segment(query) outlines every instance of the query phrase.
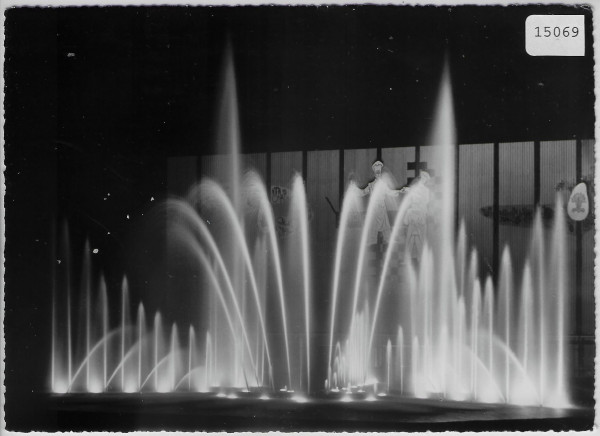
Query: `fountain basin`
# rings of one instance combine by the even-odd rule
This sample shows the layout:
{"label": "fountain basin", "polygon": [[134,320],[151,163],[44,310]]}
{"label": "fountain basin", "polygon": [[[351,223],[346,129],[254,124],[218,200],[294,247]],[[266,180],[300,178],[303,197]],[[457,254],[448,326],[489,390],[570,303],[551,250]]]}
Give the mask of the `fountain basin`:
{"label": "fountain basin", "polygon": [[343,401],[343,395],[322,394],[306,397],[306,401],[295,401],[291,395],[287,398],[269,393],[269,401],[255,395],[239,395],[234,400],[228,396],[219,397],[212,393],[185,393],[109,394],[99,395],[87,394],[43,395],[40,400],[48,403],[56,412],[56,430],[139,430],[258,431],[391,431],[502,430],[506,431],[547,430],[583,430],[592,428],[594,416],[593,407],[577,407],[566,409],[557,409],[463,402],[403,398],[393,395],[374,397],[365,393],[351,394],[352,401]]}

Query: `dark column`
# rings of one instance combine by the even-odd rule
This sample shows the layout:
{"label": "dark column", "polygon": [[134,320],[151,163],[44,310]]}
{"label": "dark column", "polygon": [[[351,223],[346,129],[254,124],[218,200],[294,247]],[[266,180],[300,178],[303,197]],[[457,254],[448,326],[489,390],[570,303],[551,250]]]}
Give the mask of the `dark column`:
{"label": "dark column", "polygon": [[342,204],[343,204],[344,190],[345,186],[344,185],[344,149],[340,149],[339,152],[339,190],[338,205],[339,203],[338,209],[338,213],[341,214]]}
{"label": "dark column", "polygon": [[460,145],[456,143],[455,150],[455,172],[454,176],[455,186],[455,199],[454,203],[455,213],[455,228],[458,232],[459,224],[459,187],[460,189],[459,182],[459,174],[460,169],[459,166],[460,158],[459,160],[460,154]]}
{"label": "dark column", "polygon": [[534,204],[536,208],[540,206],[540,196],[541,188],[540,190],[541,182],[540,170],[541,165],[540,148],[540,141],[535,141],[534,144]]}
{"label": "dark column", "polygon": [[[583,368],[584,350],[585,345],[582,339],[583,334],[582,311],[582,286],[583,264],[582,260],[583,252],[583,239],[582,225],[581,221],[575,221],[576,248],[575,259],[575,334],[577,337],[577,366],[578,372],[581,372]],[[580,182],[582,178],[582,143],[579,138],[576,142],[576,183]]]}
{"label": "dark column", "polygon": [[202,172],[202,157],[200,154],[196,159],[196,180],[197,182],[200,181],[203,175]]}
{"label": "dark column", "polygon": [[302,152],[302,175],[305,185],[307,184],[307,151],[305,150],[303,151]]}
{"label": "dark column", "polygon": [[272,178],[271,174],[272,168],[272,162],[271,158],[272,154],[269,150],[266,154],[266,178],[265,182],[267,190],[267,192],[269,200],[271,200],[271,184]]}
{"label": "dark column", "polygon": [[494,180],[493,199],[493,275],[495,281],[498,277],[499,259],[500,254],[499,239],[499,189],[500,185],[499,168],[499,143],[495,142],[494,145],[493,157],[494,155],[493,166],[493,176]]}

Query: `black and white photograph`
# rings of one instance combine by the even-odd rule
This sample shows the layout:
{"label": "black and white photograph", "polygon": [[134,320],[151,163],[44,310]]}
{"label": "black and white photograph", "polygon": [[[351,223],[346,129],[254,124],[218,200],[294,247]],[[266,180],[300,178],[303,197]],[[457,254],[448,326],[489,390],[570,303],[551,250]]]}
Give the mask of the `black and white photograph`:
{"label": "black and white photograph", "polygon": [[11,5],[4,8],[3,428],[11,432],[269,432],[591,431],[595,428],[595,151],[594,4],[448,5],[390,3],[332,5]]}

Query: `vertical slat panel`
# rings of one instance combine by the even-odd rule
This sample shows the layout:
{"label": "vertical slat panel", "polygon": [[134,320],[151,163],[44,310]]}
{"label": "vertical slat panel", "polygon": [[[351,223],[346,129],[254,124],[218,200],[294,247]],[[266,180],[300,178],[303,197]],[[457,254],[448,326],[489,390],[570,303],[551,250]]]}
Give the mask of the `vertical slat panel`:
{"label": "vertical slat panel", "polygon": [[373,172],[371,167],[377,156],[377,151],[374,147],[370,149],[362,149],[344,150],[344,179],[345,187],[347,187],[350,180],[354,179],[355,183],[360,187],[366,186],[368,182],[374,178]]}
{"label": "vertical slat panel", "polygon": [[[514,143],[499,143],[499,194],[500,216],[514,215],[524,208],[531,208],[534,203],[534,142],[516,142]],[[498,249],[501,253],[505,245],[509,245],[517,279],[520,280],[530,241],[532,230],[531,223],[525,224],[500,222]]]}
{"label": "vertical slat panel", "polygon": [[[582,249],[582,301],[582,326],[584,335],[594,335],[595,328],[594,277],[594,242],[595,228],[591,226],[583,226]],[[595,164],[594,151],[595,140],[584,140],[582,143],[582,160],[581,164],[582,172],[582,177],[588,180],[593,177]],[[592,205],[594,205],[598,198],[593,198]]]}
{"label": "vertical slat panel", "polygon": [[493,204],[493,192],[494,188],[493,171],[493,144],[471,144],[467,145],[460,145],[459,161],[458,194],[458,214],[459,220],[464,220],[469,245],[478,250],[480,262],[483,267],[493,264],[493,243],[492,239],[493,227],[493,219],[491,215],[486,217],[482,212],[482,208],[490,208]]}
{"label": "vertical slat panel", "polygon": [[540,165],[540,203],[543,205],[553,205],[555,201],[556,190],[556,186],[561,180],[567,182],[575,181],[575,149],[576,141],[542,141],[541,144],[540,156],[541,160]]}
{"label": "vertical slat panel", "polygon": [[[223,153],[218,155],[211,155],[203,156],[201,160],[201,172],[203,177],[209,177],[217,182],[227,189],[230,182],[228,174],[232,165],[231,156]],[[240,170],[243,174],[239,174],[240,179],[245,172],[251,169],[257,172],[264,181],[266,177],[266,153],[256,153],[254,154],[243,154],[239,156],[240,164]]]}
{"label": "vertical slat panel", "polygon": [[171,195],[184,196],[190,188],[196,181],[197,159],[195,156],[180,156],[176,157],[170,157],[167,163],[168,167],[167,174],[168,193]]}
{"label": "vertical slat panel", "polygon": [[590,176],[594,173],[595,159],[594,154],[594,150],[595,140],[582,140],[582,175],[585,177]]}
{"label": "vertical slat panel", "polygon": [[426,146],[420,146],[420,163],[427,163],[427,172],[433,173],[430,175],[439,175],[441,169],[439,168],[441,164],[438,157],[439,155],[439,146],[430,145]]}
{"label": "vertical slat panel", "polygon": [[329,150],[325,151],[318,151],[308,152],[307,197],[309,204],[311,219],[311,227],[312,235],[317,243],[322,248],[327,248],[334,243],[336,230],[336,216],[333,211],[326,198],[327,197],[335,209],[339,212],[341,206],[338,197],[339,168],[337,164],[339,158],[339,154],[338,150]]}
{"label": "vertical slat panel", "polygon": [[272,160],[271,181],[273,186],[280,186],[290,188],[293,175],[296,173],[301,173],[302,169],[302,152],[281,152],[279,153],[272,153]]}
{"label": "vertical slat panel", "polygon": [[212,179],[221,184],[224,188],[228,187],[229,181],[227,180],[231,165],[230,155],[213,155],[203,156],[201,160],[201,169],[202,177],[207,177]]}
{"label": "vertical slat panel", "polygon": [[401,187],[408,184],[408,178],[415,178],[415,171],[406,169],[408,162],[414,162],[415,158],[415,147],[397,147],[395,148],[386,148],[382,150],[382,157],[384,165],[384,169],[390,173],[394,178],[396,182],[396,187]]}
{"label": "vertical slat panel", "polygon": [[255,171],[261,178],[264,182],[266,179],[266,153],[255,153],[253,154],[247,154],[241,155],[241,165],[244,172],[251,170]]}
{"label": "vertical slat panel", "polygon": [[336,150],[307,152],[307,199],[309,208],[311,245],[312,249],[313,283],[314,301],[313,308],[315,312],[313,328],[315,332],[324,332],[329,308],[328,304],[332,277],[332,267],[337,233],[336,216],[326,198],[327,197],[333,206],[339,213],[341,206],[339,199],[339,158],[340,152]]}
{"label": "vertical slat panel", "polygon": [[[575,179],[576,140],[568,141],[542,141],[540,144],[540,204],[544,206],[553,206],[556,198],[556,185],[561,181],[572,183]],[[565,254],[570,266],[568,279],[570,286],[575,286],[575,272],[576,244],[574,232],[569,232],[567,236],[567,245]],[[569,332],[575,331],[576,293],[569,293],[567,304],[569,308],[570,325]],[[565,204],[569,198],[564,198]],[[546,242],[550,244],[550,237]]]}

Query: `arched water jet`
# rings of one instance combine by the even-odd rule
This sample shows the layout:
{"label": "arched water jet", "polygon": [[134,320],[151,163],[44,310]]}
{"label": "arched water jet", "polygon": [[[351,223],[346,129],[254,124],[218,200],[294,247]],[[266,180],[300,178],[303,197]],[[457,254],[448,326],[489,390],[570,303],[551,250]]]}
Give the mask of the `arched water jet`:
{"label": "arched water jet", "polygon": [[[193,393],[192,384],[192,377],[195,375],[202,375],[203,371],[206,375],[206,367],[201,366],[197,366],[189,369],[189,371],[185,374],[183,376],[175,386],[174,390],[177,391],[187,380],[188,384],[188,391]],[[208,391],[208,385],[203,386],[205,387],[199,389],[200,392],[204,391]],[[198,389],[195,386],[194,389]]]}
{"label": "arched water jet", "polygon": [[[112,331],[109,335],[103,338],[93,346],[83,360],[70,381],[68,387],[67,392],[71,392],[74,384],[80,374],[82,373],[83,369],[87,367],[93,354],[100,350],[103,345],[105,341],[109,341],[114,336],[120,332],[120,328]],[[87,383],[88,377],[86,373],[86,390],[88,385]]]}
{"label": "arched water jet", "polygon": [[279,296],[281,313],[284,332],[284,336],[286,355],[286,360],[288,375],[288,382],[290,387],[292,386],[291,375],[291,370],[288,329],[287,311],[285,302],[280,252],[276,237],[275,225],[271,208],[266,193],[266,188],[258,175],[251,171],[247,176],[245,185],[252,193],[258,197],[261,215],[266,221],[271,249],[272,257],[275,267],[278,294]]}
{"label": "arched water jet", "polygon": [[158,384],[158,372],[161,367],[170,363],[171,353],[169,353],[162,357],[151,370],[140,386],[140,391],[142,391],[150,379],[154,376],[156,385],[154,390],[157,392],[168,392],[168,390],[162,388],[162,385]]}
{"label": "arched water jet", "polygon": [[[217,246],[205,223],[201,220],[194,210],[188,203],[178,200],[168,200],[167,207],[177,211],[179,215],[193,224],[191,228],[197,231],[201,237],[208,245],[210,251],[213,255],[221,272],[234,307],[238,320],[242,326],[242,334],[253,363],[254,361],[247,333],[247,329],[244,325],[244,320],[235,291],[223,259]],[[226,317],[233,334],[235,334],[235,329],[229,315],[228,309],[216,277],[214,275],[209,261],[201,247],[194,240],[194,238],[184,237],[180,239],[192,247],[192,252],[196,254],[200,260],[208,276],[211,281],[223,308],[226,314]],[[252,367],[256,368],[254,362]]]}
{"label": "arched water jet", "polygon": [[194,201],[200,201],[202,193],[212,193],[221,206],[224,208],[225,216],[229,222],[239,243],[246,266],[254,298],[260,326],[265,347],[269,368],[269,372],[272,376],[272,363],[263,313],[260,304],[258,286],[256,280],[250,255],[243,231],[239,223],[235,218],[235,211],[229,199],[224,191],[217,183],[210,180],[204,180],[195,188],[190,191],[189,197]]}
{"label": "arched water jet", "polygon": [[[108,378],[105,387],[111,386],[110,385],[117,375],[122,373],[124,368],[127,361],[132,358],[141,351],[142,342],[138,342],[131,347],[120,361],[111,374]],[[138,390],[140,386],[141,388],[141,383],[138,382]],[[124,386],[123,381],[121,381],[122,386]],[[125,389],[121,386],[121,390]]]}
{"label": "arched water jet", "polygon": [[[225,313],[226,319],[233,336],[237,333],[220,285],[212,269],[208,258],[202,249],[193,238],[182,238],[192,249],[195,255],[200,261],[202,266],[208,277]],[[236,296],[233,290],[233,286],[229,286],[230,292],[230,296],[233,300],[239,322],[242,328],[243,339],[247,349],[255,376],[258,384],[258,374],[256,366],[248,336],[247,328],[236,300]]]}

